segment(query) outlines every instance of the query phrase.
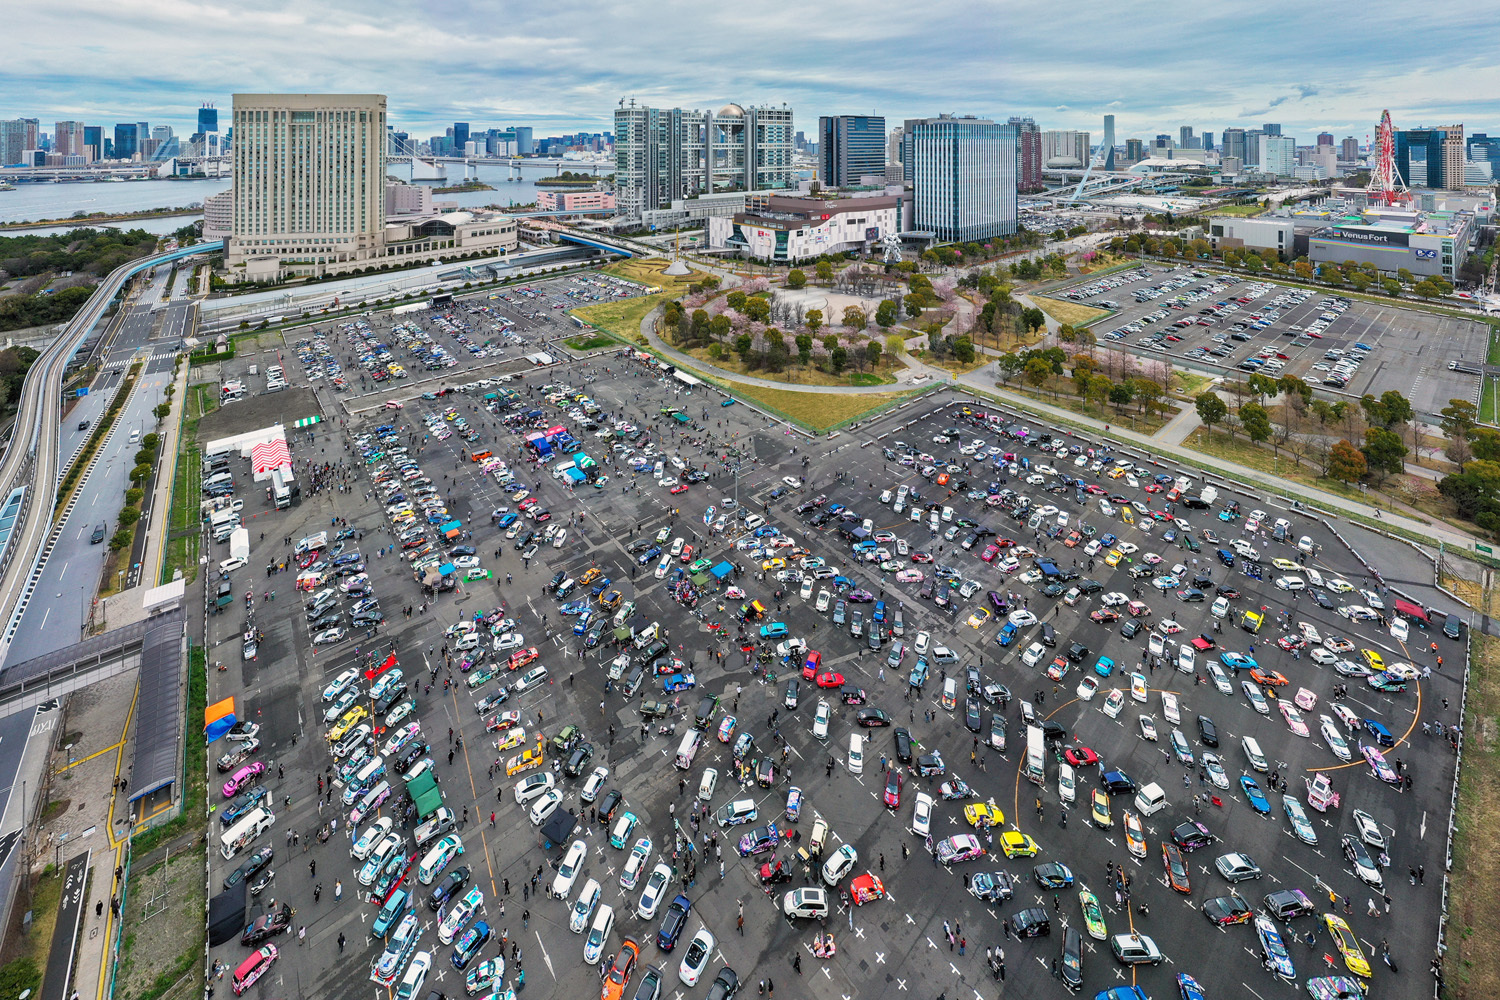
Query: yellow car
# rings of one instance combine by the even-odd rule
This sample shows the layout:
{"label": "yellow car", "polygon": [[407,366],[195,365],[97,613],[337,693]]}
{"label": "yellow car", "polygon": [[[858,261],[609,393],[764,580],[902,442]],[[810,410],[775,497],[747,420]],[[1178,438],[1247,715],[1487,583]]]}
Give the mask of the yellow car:
{"label": "yellow car", "polygon": [[1131,525],[1135,524],[1135,513],[1133,509],[1130,505],[1125,505],[1120,508],[1120,514],[1124,524]]}
{"label": "yellow car", "polygon": [[1272,564],[1276,569],[1289,572],[1297,572],[1303,568],[1291,560],[1280,557],[1272,559]]}
{"label": "yellow car", "polygon": [[521,754],[510,758],[506,765],[507,776],[514,776],[523,772],[540,766],[543,762],[543,738],[539,735],[535,745]]}
{"label": "yellow car", "polygon": [[1024,857],[1032,857],[1038,853],[1039,847],[1033,838],[1018,831],[1011,830],[1002,834],[1001,841],[1001,849],[1007,858]]}
{"label": "yellow car", "polygon": [[1110,550],[1105,559],[1106,564],[1111,567],[1117,567],[1123,556],[1119,550]]}
{"label": "yellow car", "polygon": [[999,826],[1004,824],[1003,812],[991,801],[987,803],[974,802],[966,805],[964,811],[965,819],[974,827],[990,826]]}
{"label": "yellow car", "polygon": [[1327,581],[1326,588],[1335,593],[1345,593],[1352,592],[1355,588],[1347,581],[1341,578],[1334,578]]}
{"label": "yellow car", "polygon": [[991,619],[991,613],[987,608],[976,608],[967,620],[967,624],[972,628],[979,629]]}
{"label": "yellow car", "polygon": [[1346,968],[1353,974],[1367,978],[1371,976],[1371,967],[1363,954],[1357,938],[1343,918],[1335,913],[1323,913],[1323,919],[1328,931],[1343,959]]}
{"label": "yellow car", "polygon": [[1361,654],[1371,670],[1378,673],[1384,671],[1383,660],[1379,653],[1370,649],[1361,649]]}
{"label": "yellow car", "polygon": [[600,595],[599,600],[600,605],[605,609],[612,610],[620,605],[622,598],[622,593],[617,589],[612,589]]}
{"label": "yellow car", "polygon": [[362,705],[355,705],[340,717],[327,734],[327,738],[330,742],[339,740],[344,736],[359,722],[368,717],[368,710]]}
{"label": "yellow car", "polygon": [[1118,479],[1123,477],[1126,473],[1125,468],[1117,466],[1109,471],[1107,474],[1108,478],[1113,479]]}
{"label": "yellow car", "polygon": [[1095,824],[1102,829],[1109,829],[1113,824],[1109,797],[1103,790],[1095,788],[1092,793],[1092,818]]}
{"label": "yellow car", "polygon": [[513,727],[500,739],[495,742],[495,748],[498,750],[510,749],[518,746],[525,742],[526,734],[523,727]]}
{"label": "yellow car", "polygon": [[762,570],[767,572],[783,570],[786,566],[785,559],[779,558],[766,559],[762,564]]}
{"label": "yellow car", "polygon": [[578,586],[589,586],[602,575],[602,571],[596,567],[591,567],[578,579]]}

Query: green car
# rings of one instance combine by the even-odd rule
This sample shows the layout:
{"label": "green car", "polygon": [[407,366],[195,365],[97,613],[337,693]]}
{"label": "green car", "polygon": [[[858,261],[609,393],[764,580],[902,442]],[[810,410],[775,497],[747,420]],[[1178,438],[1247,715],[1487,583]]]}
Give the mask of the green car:
{"label": "green car", "polygon": [[473,690],[495,678],[498,674],[499,668],[497,663],[491,663],[474,671],[467,679],[466,683],[469,689]]}
{"label": "green car", "polygon": [[708,570],[712,564],[711,560],[707,558],[701,558],[690,565],[689,572],[694,574]]}
{"label": "green car", "polygon": [[492,571],[476,567],[467,570],[464,577],[465,581],[470,581],[491,579],[493,575]]}

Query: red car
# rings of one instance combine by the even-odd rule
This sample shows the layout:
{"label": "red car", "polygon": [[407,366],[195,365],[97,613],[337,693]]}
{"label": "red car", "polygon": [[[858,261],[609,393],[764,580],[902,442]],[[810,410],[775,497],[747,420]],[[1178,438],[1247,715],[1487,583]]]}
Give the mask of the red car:
{"label": "red car", "polygon": [[1086,492],[1091,495],[1105,495],[1107,491],[1102,487],[1096,484],[1091,484],[1086,487]]}
{"label": "red car", "polygon": [[1258,667],[1251,670],[1251,677],[1258,685],[1277,686],[1285,686],[1290,682],[1282,673]]}
{"label": "red car", "polygon": [[893,767],[888,770],[888,776],[883,795],[884,805],[893,810],[899,809],[902,789],[904,781],[902,772],[898,769]]}
{"label": "red car", "polygon": [[530,647],[513,652],[508,660],[508,669],[513,671],[534,661],[539,657],[539,651],[537,647]]}
{"label": "red car", "polygon": [[1002,537],[995,539],[994,544],[1003,549],[1013,547],[1017,544],[1014,540]]}
{"label": "red car", "polygon": [[926,564],[934,562],[934,558],[930,553],[918,551],[913,551],[910,558],[912,562]]}
{"label": "red car", "polygon": [[693,557],[694,549],[693,545],[685,545],[680,557],[680,561],[685,564],[691,562]]}
{"label": "red car", "polygon": [[1147,493],[1157,493],[1163,491],[1164,487],[1159,484],[1153,483],[1148,485],[1144,488]]}
{"label": "red car", "polygon": [[999,545],[991,544],[986,547],[981,556],[981,559],[986,562],[992,562],[1000,551]]}
{"label": "red car", "polygon": [[1284,635],[1277,640],[1277,645],[1284,650],[1298,650],[1304,648],[1308,645],[1304,637],[1292,635]]}
{"label": "red car", "polygon": [[689,488],[687,484],[679,484],[672,487],[669,492],[673,495],[687,492]]}
{"label": "red car", "polygon": [[1117,621],[1121,617],[1117,612],[1110,608],[1102,608],[1091,612],[1090,619],[1097,623],[1102,623]]}
{"label": "red car", "polygon": [[832,671],[827,671],[816,675],[815,682],[817,686],[823,688],[833,688],[842,687],[845,682],[844,674]]}
{"label": "red car", "polygon": [[527,497],[518,504],[518,510],[525,512],[540,503],[535,497]]}
{"label": "red car", "polygon": [[1064,757],[1069,764],[1075,767],[1087,766],[1097,764],[1100,759],[1097,753],[1087,746],[1081,744],[1067,748]]}

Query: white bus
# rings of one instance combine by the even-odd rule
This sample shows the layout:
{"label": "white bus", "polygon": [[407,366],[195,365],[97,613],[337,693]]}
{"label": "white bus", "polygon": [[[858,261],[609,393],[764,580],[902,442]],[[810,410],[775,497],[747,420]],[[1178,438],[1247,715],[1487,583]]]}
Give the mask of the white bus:
{"label": "white bus", "polygon": [[1036,784],[1041,785],[1045,780],[1045,749],[1043,732],[1040,727],[1030,726],[1027,731],[1026,757],[1023,767],[1023,775],[1029,780]]}
{"label": "white bus", "polygon": [[221,835],[221,856],[226,860],[231,859],[273,825],[275,821],[274,813],[262,806],[257,808],[238,821]]}

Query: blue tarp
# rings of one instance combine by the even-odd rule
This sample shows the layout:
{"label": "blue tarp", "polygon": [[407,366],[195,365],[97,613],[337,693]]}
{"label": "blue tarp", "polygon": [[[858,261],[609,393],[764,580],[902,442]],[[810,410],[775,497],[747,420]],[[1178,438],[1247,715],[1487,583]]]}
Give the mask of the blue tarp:
{"label": "blue tarp", "polygon": [[570,468],[564,473],[567,478],[575,483],[584,482],[587,477],[583,472],[576,468]]}
{"label": "blue tarp", "polygon": [[722,561],[710,570],[714,576],[720,580],[726,579],[732,571],[733,567],[728,561]]}
{"label": "blue tarp", "polygon": [[206,743],[211,744],[222,736],[237,723],[236,715],[231,713],[216,720],[205,728]]}
{"label": "blue tarp", "polygon": [[444,576],[451,575],[456,572],[456,567],[451,563],[444,563],[439,568],[439,573]]}

